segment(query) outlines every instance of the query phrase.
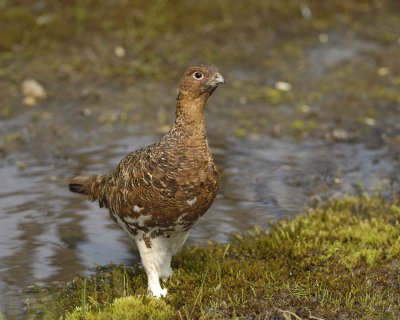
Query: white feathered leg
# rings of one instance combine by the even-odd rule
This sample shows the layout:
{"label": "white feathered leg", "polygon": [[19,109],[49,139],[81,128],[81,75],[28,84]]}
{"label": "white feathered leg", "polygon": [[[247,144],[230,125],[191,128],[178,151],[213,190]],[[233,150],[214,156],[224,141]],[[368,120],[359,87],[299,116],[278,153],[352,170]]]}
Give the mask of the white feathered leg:
{"label": "white feathered leg", "polygon": [[136,241],[140,254],[142,263],[147,275],[148,281],[148,287],[151,292],[155,297],[159,297],[167,295],[167,290],[162,288],[160,284],[159,279],[161,275],[161,271],[163,264],[167,261],[171,259],[170,254],[167,249],[165,250],[164,238],[152,238],[151,241],[151,246],[152,247],[148,248],[144,240],[138,240]]}
{"label": "white feathered leg", "polygon": [[150,239],[150,248],[147,247],[145,241],[137,239],[136,242],[140,253],[143,266],[145,269],[148,279],[148,286],[153,296],[158,297],[165,296],[167,293],[167,289],[161,287],[159,280],[161,276],[163,279],[167,279],[172,276],[171,260],[173,255],[177,253],[187,239],[189,232],[178,233],[169,238],[159,237]]}
{"label": "white feathered leg", "polygon": [[174,235],[170,238],[164,239],[167,240],[169,246],[169,250],[171,254],[169,259],[164,261],[164,263],[162,267],[160,275],[161,277],[164,281],[171,277],[173,273],[173,271],[171,267],[171,260],[173,255],[174,255],[181,249],[185,242],[189,234],[189,231],[185,231]]}

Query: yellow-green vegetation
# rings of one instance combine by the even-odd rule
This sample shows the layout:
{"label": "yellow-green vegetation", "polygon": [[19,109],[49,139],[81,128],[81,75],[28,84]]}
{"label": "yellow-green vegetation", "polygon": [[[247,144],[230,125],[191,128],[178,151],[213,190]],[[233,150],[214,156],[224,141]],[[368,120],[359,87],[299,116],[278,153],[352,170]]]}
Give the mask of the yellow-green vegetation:
{"label": "yellow-green vegetation", "polygon": [[224,319],[228,318],[277,319],[400,319],[400,200],[389,201],[380,196],[363,196],[332,200],[293,219],[277,222],[267,231],[257,227],[247,233],[234,235],[228,244],[211,243],[204,247],[188,247],[175,257],[173,264],[175,272],[171,280],[166,283],[169,293],[165,299],[157,300],[146,296],[146,280],[143,271],[136,267],[113,266],[99,268],[93,277],[74,279],[70,284],[57,288],[57,293],[43,300],[44,304],[35,307],[45,311],[45,319],[98,319],[130,319],[132,312],[154,319]]}
{"label": "yellow-green vegetation", "polygon": [[86,311],[83,307],[78,307],[71,313],[66,316],[66,320],[79,320],[83,319],[92,320],[122,320],[127,319],[143,320],[154,319],[152,320],[161,319],[169,319],[173,318],[174,314],[173,308],[164,301],[146,297],[138,297],[130,296],[115,299],[112,303],[101,311]]}

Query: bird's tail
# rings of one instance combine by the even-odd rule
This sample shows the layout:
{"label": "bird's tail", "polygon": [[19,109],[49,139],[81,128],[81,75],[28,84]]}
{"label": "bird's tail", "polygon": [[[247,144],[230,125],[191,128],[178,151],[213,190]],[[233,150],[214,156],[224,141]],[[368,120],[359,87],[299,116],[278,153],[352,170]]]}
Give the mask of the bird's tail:
{"label": "bird's tail", "polygon": [[99,201],[100,207],[109,207],[109,199],[108,195],[112,187],[110,175],[92,175],[88,176],[77,176],[69,178],[67,181],[68,186],[70,191],[88,196],[89,201]]}
{"label": "bird's tail", "polygon": [[85,195],[89,195],[91,194],[93,189],[93,185],[96,181],[97,175],[91,175],[89,176],[80,176],[70,177],[67,181],[68,186],[70,191],[76,193],[84,194]]}

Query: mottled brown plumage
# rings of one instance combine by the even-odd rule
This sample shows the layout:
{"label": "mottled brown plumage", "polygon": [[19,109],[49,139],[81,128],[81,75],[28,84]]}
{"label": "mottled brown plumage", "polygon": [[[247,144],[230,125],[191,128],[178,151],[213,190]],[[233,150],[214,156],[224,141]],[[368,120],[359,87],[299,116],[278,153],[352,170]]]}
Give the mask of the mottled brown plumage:
{"label": "mottled brown plumage", "polygon": [[92,201],[98,201],[101,207],[108,208],[111,216],[137,243],[148,278],[150,291],[156,296],[166,295],[166,290],[161,288],[158,279],[169,277],[172,273],[170,266],[171,257],[178,251],[185,241],[189,230],[200,216],[204,214],[211,205],[216,196],[219,184],[218,173],[207,143],[204,115],[204,107],[209,97],[220,83],[225,81],[215,66],[202,64],[188,68],[180,81],[176,109],[176,119],[170,131],[158,142],[129,154],[123,159],[111,174],[73,177],[67,181],[71,191],[84,194]]}

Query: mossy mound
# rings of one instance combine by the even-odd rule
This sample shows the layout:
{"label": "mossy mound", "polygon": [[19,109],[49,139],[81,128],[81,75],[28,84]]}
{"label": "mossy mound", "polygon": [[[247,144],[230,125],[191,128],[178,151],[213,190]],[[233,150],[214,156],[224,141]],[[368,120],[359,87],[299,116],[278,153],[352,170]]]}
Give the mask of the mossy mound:
{"label": "mossy mound", "polygon": [[[359,196],[333,200],[321,207],[312,209],[292,220],[278,222],[268,231],[257,228],[243,235],[235,234],[229,244],[210,243],[207,247],[187,247],[174,260],[175,273],[166,286],[170,292],[165,299],[142,298],[146,291],[146,281],[143,271],[135,267],[114,266],[99,268],[96,274],[87,279],[78,278],[47,299],[45,315],[49,318],[78,319],[82,309],[89,310],[87,319],[129,319],[127,305],[134,304],[138,310],[147,310],[154,319],[219,319],[234,318],[259,319],[400,319],[400,204],[399,200],[388,202],[382,197]],[[115,299],[130,295],[140,298]],[[118,312],[119,318],[113,317]]]}
{"label": "mossy mound", "polygon": [[92,311],[86,312],[82,307],[78,307],[71,313],[66,316],[66,320],[79,320],[83,319],[92,320],[114,320],[133,319],[137,320],[162,319],[168,319],[173,318],[174,312],[171,306],[167,305],[163,300],[159,300],[147,297],[138,297],[130,296],[128,297],[118,298],[114,300],[112,304],[100,312]]}

